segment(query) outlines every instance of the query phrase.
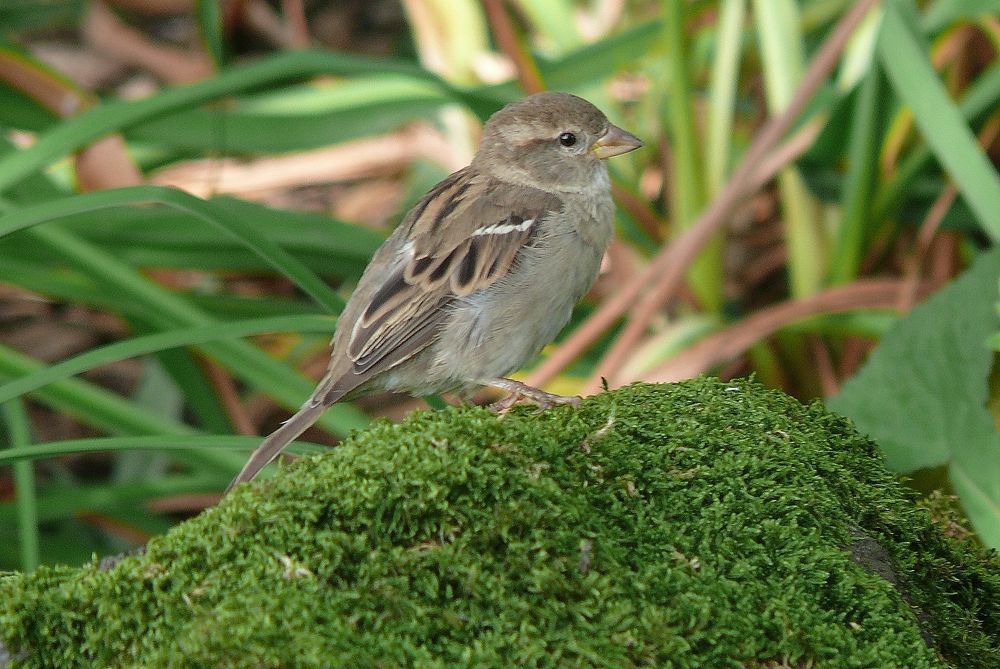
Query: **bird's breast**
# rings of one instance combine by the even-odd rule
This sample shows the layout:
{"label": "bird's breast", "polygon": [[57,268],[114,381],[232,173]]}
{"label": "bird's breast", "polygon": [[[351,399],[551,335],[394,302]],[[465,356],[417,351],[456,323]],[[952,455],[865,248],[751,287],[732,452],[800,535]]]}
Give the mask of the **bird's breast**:
{"label": "bird's breast", "polygon": [[570,201],[560,214],[544,219],[532,243],[521,250],[508,274],[491,287],[457,301],[435,347],[440,352],[436,365],[441,373],[464,375],[468,379],[485,379],[503,376],[525,364],[556,336],[569,319],[574,306],[593,284],[612,233],[612,214],[610,198],[603,204],[590,199],[587,203]]}

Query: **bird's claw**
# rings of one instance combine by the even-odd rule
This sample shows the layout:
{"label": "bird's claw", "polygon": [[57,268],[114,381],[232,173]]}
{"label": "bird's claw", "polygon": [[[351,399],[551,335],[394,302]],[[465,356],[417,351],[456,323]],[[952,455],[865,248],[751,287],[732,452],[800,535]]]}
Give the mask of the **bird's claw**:
{"label": "bird's claw", "polygon": [[526,400],[532,403],[541,411],[549,409],[556,405],[567,404],[577,408],[581,407],[582,399],[578,396],[565,396],[548,393],[533,388],[531,393],[522,389],[517,389],[504,398],[489,405],[487,409],[499,415],[505,414],[519,402]]}

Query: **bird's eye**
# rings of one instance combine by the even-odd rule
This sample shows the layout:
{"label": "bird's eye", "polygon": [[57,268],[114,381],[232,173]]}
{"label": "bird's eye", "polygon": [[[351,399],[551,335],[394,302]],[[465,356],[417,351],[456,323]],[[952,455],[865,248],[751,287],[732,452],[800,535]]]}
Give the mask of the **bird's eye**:
{"label": "bird's eye", "polygon": [[577,141],[576,135],[570,132],[565,132],[560,134],[558,138],[559,141],[562,146],[567,147],[573,146]]}

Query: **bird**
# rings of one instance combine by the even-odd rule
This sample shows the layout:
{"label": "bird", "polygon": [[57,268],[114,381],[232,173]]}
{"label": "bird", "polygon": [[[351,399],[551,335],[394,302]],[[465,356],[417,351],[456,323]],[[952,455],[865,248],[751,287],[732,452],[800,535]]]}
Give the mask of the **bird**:
{"label": "bird", "polygon": [[611,123],[596,105],[566,92],[541,92],[511,103],[494,113],[483,126],[479,147],[469,165],[440,181],[414,206],[374,254],[337,322],[328,369],[303,406],[260,444],[226,490],[252,478],[336,402],[374,391],[404,391],[418,396],[452,391],[465,399],[485,386],[509,393],[490,408],[501,413],[523,399],[545,409],[557,404],[579,404],[579,398],[551,394],[507,377],[541,351],[570,319],[573,307],[593,285],[613,233],[614,208],[606,160],[643,146],[636,136]]}

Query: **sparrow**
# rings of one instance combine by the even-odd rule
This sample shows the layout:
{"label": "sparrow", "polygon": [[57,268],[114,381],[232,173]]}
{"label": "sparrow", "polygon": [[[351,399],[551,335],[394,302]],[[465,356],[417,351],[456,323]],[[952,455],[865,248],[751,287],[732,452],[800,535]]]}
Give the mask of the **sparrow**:
{"label": "sparrow", "polygon": [[471,163],[438,183],[418,202],[375,253],[338,320],[329,368],[301,409],[264,440],[226,490],[252,478],[336,402],[376,390],[404,391],[417,395],[451,392],[467,397],[482,387],[496,387],[510,394],[490,408],[502,412],[524,398],[544,409],[559,402],[577,404],[580,398],[557,396],[506,377],[552,341],[569,319],[574,306],[593,284],[613,232],[614,207],[605,160],[643,146],[638,138],[611,123],[599,109],[580,97],[560,92],[542,92],[510,104],[491,116],[482,130],[480,145]]}

